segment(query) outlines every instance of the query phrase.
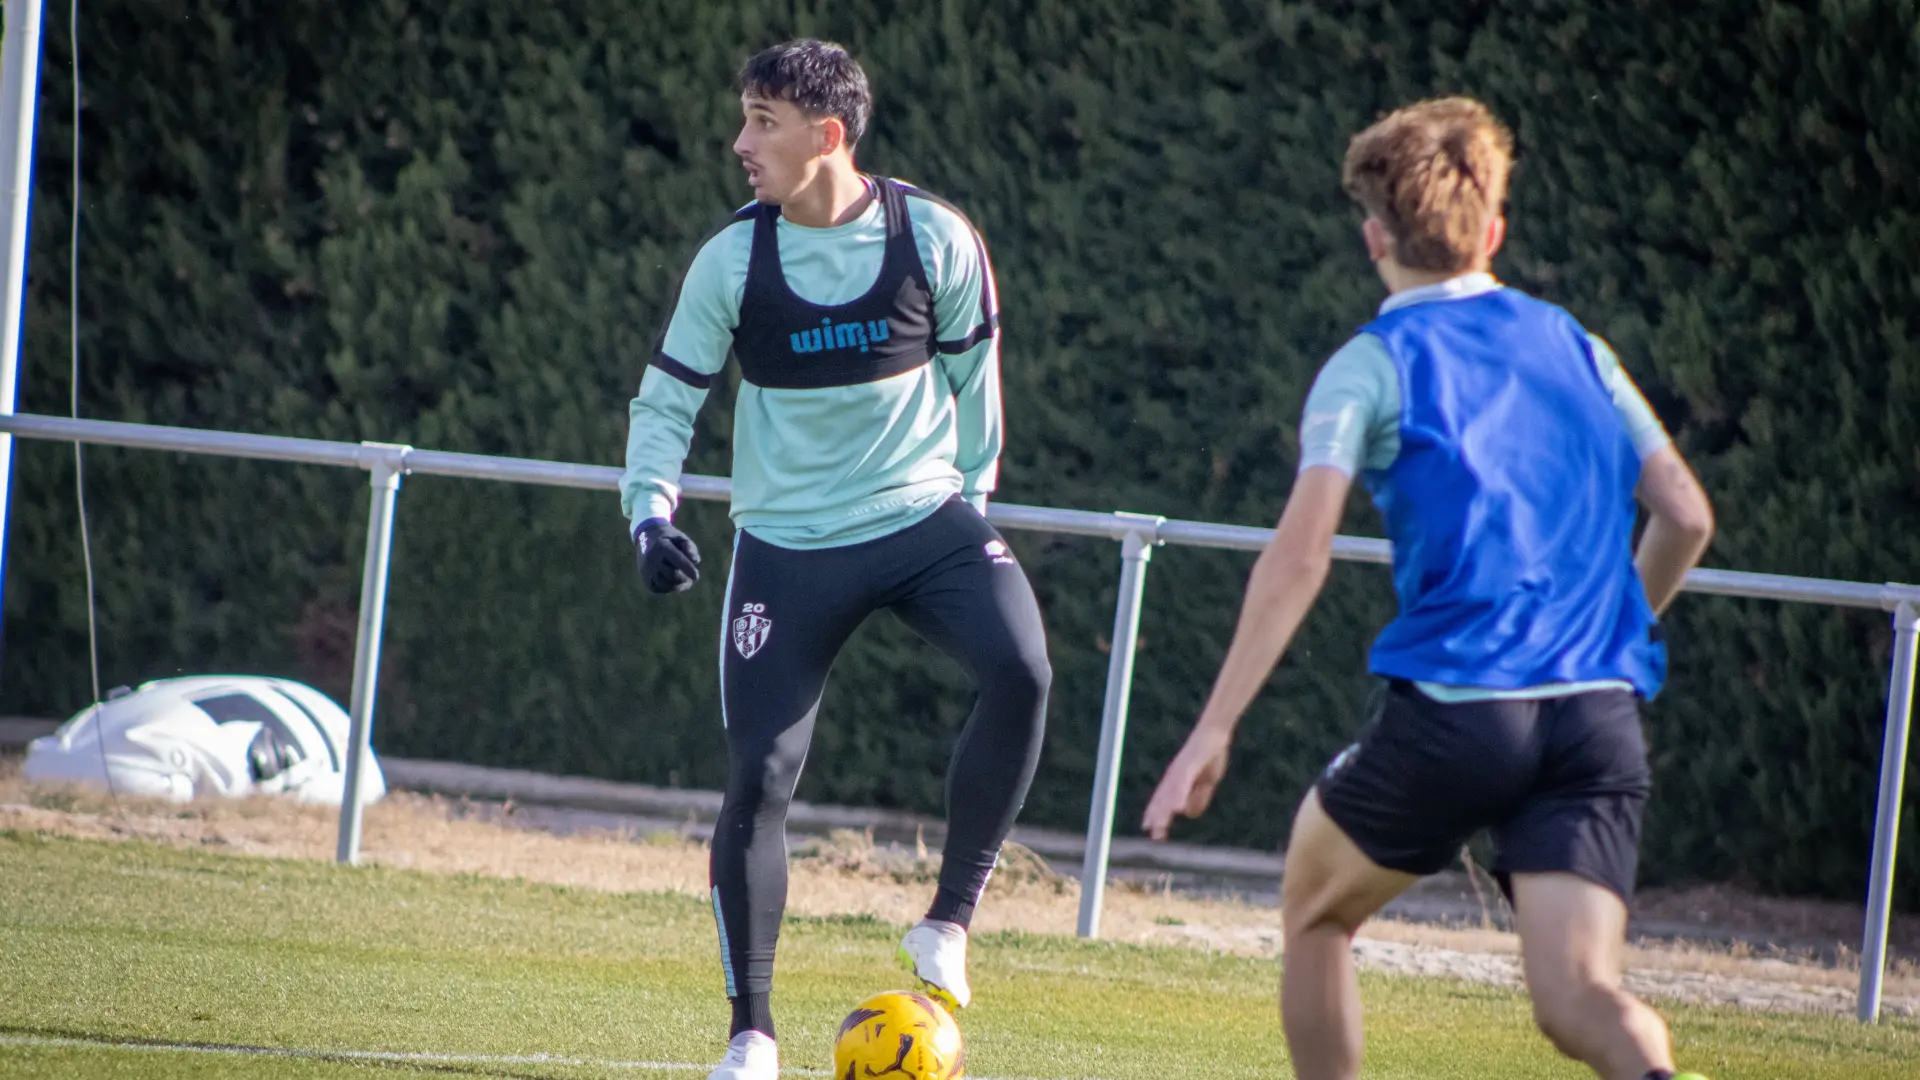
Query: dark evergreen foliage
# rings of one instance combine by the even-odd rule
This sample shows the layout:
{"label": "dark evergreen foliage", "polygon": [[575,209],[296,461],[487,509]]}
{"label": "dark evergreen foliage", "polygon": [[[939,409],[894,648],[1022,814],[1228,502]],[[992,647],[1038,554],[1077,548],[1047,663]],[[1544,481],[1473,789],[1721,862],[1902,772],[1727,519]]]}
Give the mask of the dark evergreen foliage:
{"label": "dark evergreen foliage", "polygon": [[[1916,576],[1920,538],[1920,6],[1910,0],[1579,4],[990,0],[961,3],[405,0],[100,0],[82,6],[87,150],[81,308],[85,413],[100,417],[615,464],[630,397],[674,279],[699,237],[747,194],[731,156],[733,72],[750,51],[800,32],[844,41],[867,63],[879,106],[862,159],[958,201],[989,238],[1003,291],[1010,440],[1003,499],[1266,525],[1291,484],[1296,417],[1311,375],[1379,299],[1336,176],[1346,138],[1387,107],[1443,91],[1482,96],[1519,134],[1511,241],[1496,269],[1609,336],[1700,469],[1721,514],[1712,565],[1866,580]],[[641,595],[612,497],[419,478],[402,490],[377,745],[385,752],[708,787],[723,775],[712,662],[727,525],[720,507],[694,506],[682,520],[709,554],[710,582],[682,598]],[[1648,712],[1659,786],[1648,827],[1647,878],[1736,880],[1774,890],[1855,896],[1864,877],[1891,635],[1885,616],[1684,597],[1671,619],[1676,681]],[[108,685],[189,671],[246,670],[301,676],[345,698],[364,523],[364,478],[325,470],[98,450],[89,457]],[[1213,814],[1186,836],[1275,845],[1305,784],[1359,723],[1364,648],[1392,606],[1378,568],[1343,567],[1244,729],[1241,756]],[[837,669],[802,797],[938,810],[945,753],[967,704],[958,673],[895,625],[877,619]],[[2,711],[63,716],[86,700],[85,626],[67,447],[20,444],[6,581]],[[1153,563],[1121,805],[1128,823],[1201,702],[1232,627],[1245,558],[1169,548]],[[1025,820],[1074,828],[1084,822],[1118,560],[1110,543],[1017,536],[1048,613],[1058,674],[1049,750]],[[66,408],[70,99],[64,6],[49,6],[23,410]],[[690,469],[728,471],[726,390],[705,413]],[[1902,905],[1920,906],[1920,859],[1900,875]],[[1348,531],[1378,531],[1358,501]]]}

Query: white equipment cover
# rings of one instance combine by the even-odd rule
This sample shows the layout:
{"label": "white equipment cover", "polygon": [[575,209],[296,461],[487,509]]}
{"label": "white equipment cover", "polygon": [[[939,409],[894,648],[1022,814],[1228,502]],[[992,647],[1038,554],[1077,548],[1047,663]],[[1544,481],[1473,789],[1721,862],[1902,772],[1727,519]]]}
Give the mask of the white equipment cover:
{"label": "white equipment cover", "polygon": [[[347,713],[319,691],[296,681],[258,676],[195,676],[149,681],[133,691],[123,687],[109,693],[107,701],[80,711],[52,734],[31,742],[22,773],[29,782],[79,782],[112,787],[120,794],[185,801],[197,795],[286,795],[304,802],[338,806],[342,802],[350,723]],[[370,749],[362,765],[361,804],[379,800],[387,789],[379,766]]]}

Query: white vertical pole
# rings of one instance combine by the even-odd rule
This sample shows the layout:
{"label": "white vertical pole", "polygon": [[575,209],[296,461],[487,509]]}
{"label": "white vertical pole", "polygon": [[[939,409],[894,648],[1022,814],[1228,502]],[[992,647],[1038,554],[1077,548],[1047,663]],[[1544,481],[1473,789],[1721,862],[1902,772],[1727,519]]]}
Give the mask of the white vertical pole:
{"label": "white vertical pole", "polygon": [[1090,809],[1082,874],[1078,935],[1090,939],[1098,936],[1108,866],[1119,776],[1146,573],[1161,518],[1143,515],[1119,514],[1140,526],[1123,537],[1121,582],[1117,599],[1099,745],[1094,793]]}
{"label": "white vertical pole", "polygon": [[358,861],[364,811],[360,790],[365,762],[369,755],[391,551],[394,507],[409,446],[363,443],[375,454],[370,465],[370,508],[350,705],[350,728],[347,761],[340,812],[336,857],[338,864],[351,865]]}
{"label": "white vertical pole", "polygon": [[[0,415],[10,415],[15,411],[24,304],[24,297],[42,17],[42,0],[5,0],[4,44],[0,44],[0,184],[5,184],[5,197],[0,200],[0,215],[4,215],[4,285],[0,295]],[[0,432],[0,594],[3,590],[13,437]]]}
{"label": "white vertical pole", "polygon": [[1920,631],[1920,605],[1905,600],[1898,605],[1894,617],[1895,641],[1884,734],[1873,850],[1861,960],[1861,978],[1857,1007],[1858,1020],[1871,1023],[1878,1019],[1881,1006],[1883,977],[1886,961],[1898,833],[1915,685],[1916,646]]}

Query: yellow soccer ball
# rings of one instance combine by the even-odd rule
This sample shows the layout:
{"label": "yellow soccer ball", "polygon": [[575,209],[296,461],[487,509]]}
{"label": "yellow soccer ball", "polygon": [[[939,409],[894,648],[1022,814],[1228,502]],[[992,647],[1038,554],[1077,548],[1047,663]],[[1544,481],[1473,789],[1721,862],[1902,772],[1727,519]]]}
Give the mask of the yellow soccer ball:
{"label": "yellow soccer ball", "polygon": [[898,1080],[958,1080],[964,1076],[964,1048],[960,1030],[946,1010],[926,995],[908,992],[885,992],[869,998],[853,1010],[843,1022],[834,1047],[833,1080],[865,1080],[888,1077]]}

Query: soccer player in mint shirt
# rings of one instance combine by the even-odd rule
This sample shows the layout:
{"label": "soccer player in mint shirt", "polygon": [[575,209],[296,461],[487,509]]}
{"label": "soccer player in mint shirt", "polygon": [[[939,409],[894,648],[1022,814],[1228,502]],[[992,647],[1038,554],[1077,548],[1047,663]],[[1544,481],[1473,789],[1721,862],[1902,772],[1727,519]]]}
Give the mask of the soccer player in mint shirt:
{"label": "soccer player in mint shirt", "polygon": [[694,255],[660,346],[633,402],[622,494],[643,578],[654,593],[681,592],[700,577],[697,545],[671,523],[695,415],[732,352],[742,375],[735,411],[732,516],[737,529],[718,652],[730,775],[712,844],[711,885],[732,1022],[729,1050],[710,1080],[774,1080],[778,1065],[770,1003],[774,953],[788,887],[784,827],[829,668],[848,637],[873,612],[888,610],[968,670],[979,692],[948,767],[948,829],[937,891],[925,918],[902,941],[900,955],[928,990],[955,1008],[967,1006],[966,928],[1035,772],[1051,675],[1040,614],[1027,578],[983,512],[995,483],[1002,436],[996,297],[985,246],[963,216],[943,201],[898,181],[859,173],[852,154],[872,112],[868,83],[857,63],[837,45],[802,39],[753,56],[739,75],[744,125],[733,146],[756,197]]}
{"label": "soccer player in mint shirt", "polygon": [[[1203,813],[1227,767],[1233,730],[1321,589],[1352,480],[1367,484],[1393,543],[1398,616],[1375,640],[1369,667],[1387,681],[1380,707],[1358,742],[1335,758],[1303,801],[1293,826],[1282,889],[1284,927],[1283,1026],[1300,1080],[1353,1080],[1361,1068],[1361,1014],[1350,946],[1359,925],[1421,876],[1444,868],[1472,833],[1490,828],[1499,850],[1493,867],[1512,901],[1537,1022],[1556,1047],[1608,1080],[1674,1080],[1668,1032],[1660,1016],[1622,989],[1622,955],[1649,772],[1637,706],[1663,683],[1667,657],[1656,620],[1710,541],[1713,517],[1706,496],[1611,351],[1563,310],[1500,285],[1487,271],[1503,237],[1511,136],[1480,103],[1451,97],[1393,112],[1352,140],[1343,169],[1344,185],[1367,215],[1362,233],[1389,295],[1377,317],[1327,363],[1309,395],[1301,428],[1301,467],[1273,540],[1254,567],[1233,643],[1197,724],[1155,791],[1142,825],[1163,840],[1175,816]],[[1635,495],[1650,519],[1634,551]]]}

